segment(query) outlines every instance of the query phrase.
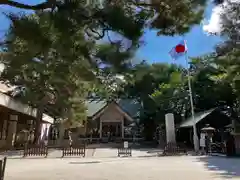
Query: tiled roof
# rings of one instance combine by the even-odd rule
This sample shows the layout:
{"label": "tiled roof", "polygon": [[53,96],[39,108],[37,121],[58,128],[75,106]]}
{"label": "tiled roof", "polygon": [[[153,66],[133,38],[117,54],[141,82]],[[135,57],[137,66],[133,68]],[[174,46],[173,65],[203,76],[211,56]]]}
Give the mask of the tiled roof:
{"label": "tiled roof", "polygon": [[[217,108],[214,108],[203,112],[196,113],[194,117],[196,124],[209,115]],[[179,127],[182,128],[192,127],[194,124],[193,119],[194,118],[190,117],[189,118],[185,120],[185,121],[181,123]]]}
{"label": "tiled roof", "polygon": [[[124,99],[116,101],[116,102],[122,110],[134,119],[138,117],[139,116],[139,112],[141,107],[140,103],[133,99]],[[97,113],[98,112],[107,105],[107,102],[103,100],[90,100],[86,102],[87,110],[87,116],[90,117]]]}
{"label": "tiled roof", "polygon": [[90,117],[94,115],[107,105],[107,102],[106,101],[98,100],[90,100],[86,102],[87,112],[87,116]]}
{"label": "tiled roof", "polygon": [[118,105],[122,108],[123,111],[127,113],[127,114],[133,118],[138,118],[140,114],[141,104],[137,101],[134,99],[123,99],[125,100],[121,100],[117,101]]}

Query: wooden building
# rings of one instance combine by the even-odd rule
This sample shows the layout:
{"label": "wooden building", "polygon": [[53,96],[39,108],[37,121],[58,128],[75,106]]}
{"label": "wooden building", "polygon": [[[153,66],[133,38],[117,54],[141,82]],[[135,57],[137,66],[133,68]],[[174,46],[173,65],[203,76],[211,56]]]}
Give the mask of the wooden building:
{"label": "wooden building", "polygon": [[[36,109],[29,106],[18,101],[6,94],[5,94],[9,89],[10,88],[4,85],[5,84],[0,84],[0,148],[12,148],[16,145],[20,135],[24,132],[29,132],[34,126],[36,118]],[[42,127],[42,135],[48,133],[50,126],[53,122],[53,118],[45,114],[43,116],[41,129]]]}
{"label": "wooden building", "polygon": [[93,136],[97,138],[103,139],[108,137],[110,135],[112,139],[120,138],[123,139],[126,135],[125,128],[132,124],[132,123],[137,121],[139,115],[140,105],[136,100],[126,99],[125,100],[121,100],[110,102],[109,103],[105,101],[88,101],[87,104],[87,110],[88,120],[86,124],[86,133],[87,135],[91,134]]}

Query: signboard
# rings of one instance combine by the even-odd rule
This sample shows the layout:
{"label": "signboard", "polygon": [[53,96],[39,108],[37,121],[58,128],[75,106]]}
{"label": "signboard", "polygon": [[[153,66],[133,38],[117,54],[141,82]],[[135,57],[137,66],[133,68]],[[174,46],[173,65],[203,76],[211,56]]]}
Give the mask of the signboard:
{"label": "signboard", "polygon": [[213,141],[212,137],[209,138],[211,144]]}
{"label": "signboard", "polygon": [[205,141],[205,135],[206,137],[205,133],[201,133],[200,135],[200,139],[204,139]]}
{"label": "signboard", "polygon": [[124,148],[128,148],[128,141],[124,141]]}
{"label": "signboard", "polygon": [[201,138],[200,141],[200,147],[206,147],[205,141],[206,140]]}

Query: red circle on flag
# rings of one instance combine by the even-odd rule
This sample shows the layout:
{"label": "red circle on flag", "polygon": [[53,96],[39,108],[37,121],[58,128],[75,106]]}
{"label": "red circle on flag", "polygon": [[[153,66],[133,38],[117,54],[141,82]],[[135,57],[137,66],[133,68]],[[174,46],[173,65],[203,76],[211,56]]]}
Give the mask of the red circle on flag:
{"label": "red circle on flag", "polygon": [[179,53],[185,52],[185,46],[180,44],[181,45],[177,45],[175,48],[176,52]]}

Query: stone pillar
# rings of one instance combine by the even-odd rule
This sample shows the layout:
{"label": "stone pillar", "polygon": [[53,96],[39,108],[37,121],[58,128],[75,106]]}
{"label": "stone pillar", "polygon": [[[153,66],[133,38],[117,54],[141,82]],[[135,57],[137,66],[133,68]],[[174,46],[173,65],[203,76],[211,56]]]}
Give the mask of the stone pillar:
{"label": "stone pillar", "polygon": [[123,118],[121,125],[122,125],[121,128],[122,138],[124,138],[124,120]]}
{"label": "stone pillar", "polygon": [[100,121],[100,127],[99,132],[100,130],[99,135],[101,136],[99,136],[101,140],[102,136],[102,122],[101,117],[99,121]]}
{"label": "stone pillar", "polygon": [[166,137],[167,143],[176,143],[175,132],[174,116],[172,113],[169,113],[165,115],[166,132]]}
{"label": "stone pillar", "polygon": [[9,118],[8,135],[7,133],[7,143],[6,143],[8,148],[10,148],[14,147],[15,139],[17,131],[17,127],[18,115],[10,115]]}

